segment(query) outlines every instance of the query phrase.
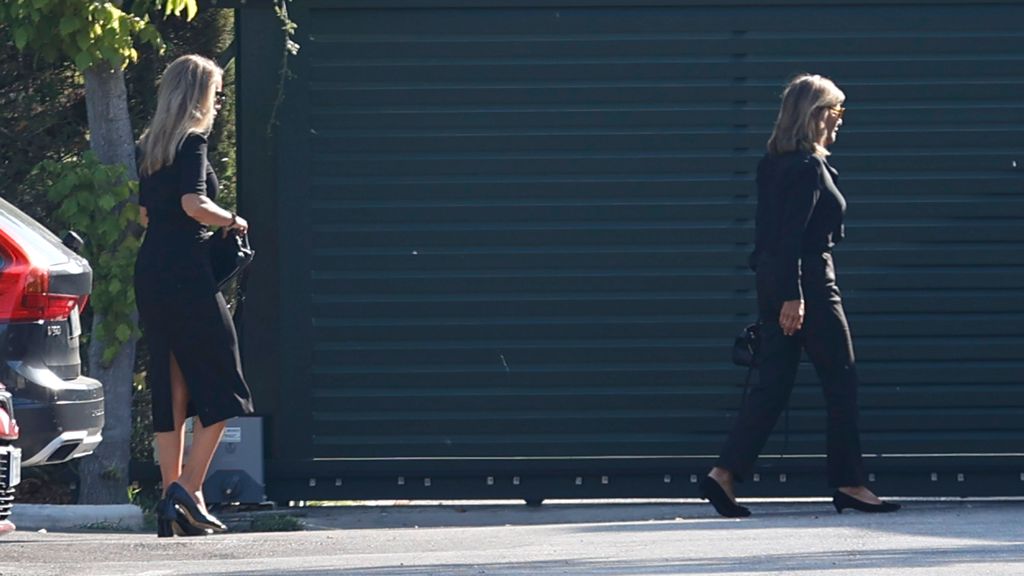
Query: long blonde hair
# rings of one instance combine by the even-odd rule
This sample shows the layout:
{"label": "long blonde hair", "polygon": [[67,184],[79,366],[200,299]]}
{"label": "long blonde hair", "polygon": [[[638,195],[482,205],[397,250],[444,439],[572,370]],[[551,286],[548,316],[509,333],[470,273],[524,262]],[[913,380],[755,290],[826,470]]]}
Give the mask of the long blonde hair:
{"label": "long blonde hair", "polygon": [[191,134],[207,135],[211,131],[215,116],[216,85],[222,80],[223,70],[210,59],[196,55],[185,55],[176,59],[167,66],[159,82],[156,111],[149,125],[140,138],[138,144],[141,151],[140,176],[147,176],[172,163],[184,139]]}
{"label": "long blonde hair", "polygon": [[845,100],[845,94],[829,79],[820,75],[802,74],[792,79],[786,87],[782,95],[782,101],[772,134],[767,143],[768,152],[776,155],[799,150],[823,156],[828,155],[828,151],[820,144],[825,132],[825,117],[829,109],[841,105]]}

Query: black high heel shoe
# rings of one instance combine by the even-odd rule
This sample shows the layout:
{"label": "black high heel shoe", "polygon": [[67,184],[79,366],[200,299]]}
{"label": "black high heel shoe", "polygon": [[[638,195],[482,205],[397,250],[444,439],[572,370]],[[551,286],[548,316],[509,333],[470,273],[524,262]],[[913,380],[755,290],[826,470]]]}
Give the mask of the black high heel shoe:
{"label": "black high heel shoe", "polygon": [[172,482],[167,490],[167,499],[174,504],[180,516],[184,517],[185,522],[195,528],[209,530],[216,533],[227,532],[227,527],[211,514],[202,510],[186,489],[176,482]]}
{"label": "black high heel shoe", "polygon": [[709,501],[721,516],[729,518],[749,517],[751,513],[749,509],[732,501],[718,482],[709,476],[706,476],[700,481],[699,486],[702,498]]}
{"label": "black high heel shoe", "polygon": [[156,509],[157,521],[157,536],[161,538],[174,536],[173,527],[177,520],[177,512],[172,502],[165,497],[158,504]]}
{"label": "black high heel shoe", "polygon": [[156,509],[157,517],[157,535],[161,538],[175,536],[204,536],[210,534],[211,531],[194,526],[188,523],[183,516],[178,512],[178,508],[173,501],[168,498],[164,498],[158,504]]}
{"label": "black high heel shoe", "polygon": [[879,504],[873,504],[862,501],[838,490],[833,493],[832,501],[837,513],[841,514],[844,509],[852,509],[870,513],[884,513],[895,512],[901,508],[900,504],[893,503],[884,501]]}

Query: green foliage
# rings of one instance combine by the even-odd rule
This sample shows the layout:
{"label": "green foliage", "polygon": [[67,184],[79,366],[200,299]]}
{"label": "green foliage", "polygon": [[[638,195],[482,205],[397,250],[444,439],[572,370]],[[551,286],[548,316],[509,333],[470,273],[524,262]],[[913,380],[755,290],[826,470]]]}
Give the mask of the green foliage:
{"label": "green foliage", "polygon": [[84,94],[81,78],[72,64],[65,62],[49,63],[20,53],[10,39],[9,28],[0,23],[0,195],[13,203],[37,220],[52,228],[49,216],[52,209],[43,191],[26,186],[26,179],[36,165],[44,159],[58,159],[79,153],[87,147]]}
{"label": "green foliage", "polygon": [[[135,45],[136,40],[158,47],[162,46],[161,38],[146,12],[153,0],[136,2],[132,12],[126,12],[119,7],[120,2],[93,0],[6,0],[0,7],[0,21],[9,25],[15,45],[20,50],[29,49],[47,61],[56,61],[67,58],[73,61],[79,70],[85,70],[104,62],[116,69],[122,69],[139,58]],[[198,11],[197,0],[164,0],[163,13],[179,16],[184,12],[190,21]]]}
{"label": "green foliage", "polygon": [[301,520],[291,515],[268,514],[264,515],[256,515],[252,520],[248,531],[255,532],[276,532],[303,531],[305,527]]}
{"label": "green foliage", "polygon": [[159,42],[158,38],[146,18],[126,13],[110,2],[71,0],[15,0],[0,7],[0,17],[11,25],[14,42],[19,50],[29,49],[50,62],[69,57],[80,70],[85,70],[104,60],[120,70],[138,57],[133,40],[137,34],[142,41]]}
{"label": "green foliage", "polygon": [[91,263],[94,275],[93,288],[90,304],[102,319],[92,336],[105,344],[101,361],[108,365],[113,360],[121,346],[138,336],[132,316],[135,306],[133,283],[134,260],[140,244],[136,233],[139,209],[131,200],[137,192],[137,182],[127,179],[124,166],[102,164],[90,150],[82,155],[65,161],[46,160],[38,165],[33,176],[38,185],[47,189],[48,200],[58,207],[53,215],[54,221],[63,227],[77,231],[84,236],[86,242],[83,254]]}
{"label": "green foliage", "polygon": [[279,73],[279,83],[276,97],[271,110],[267,131],[268,138],[272,133],[277,121],[277,113],[284,100],[284,90],[286,81],[293,77],[288,62],[289,55],[296,55],[301,47],[294,39],[295,33],[298,27],[296,23],[289,18],[288,5],[292,0],[276,0],[274,10],[282,24],[282,30],[285,35],[285,43],[281,60],[281,65]]}
{"label": "green foliage", "polygon": [[282,23],[282,29],[285,33],[285,50],[286,54],[297,55],[301,45],[294,41],[294,36],[298,27],[296,23],[290,19],[288,11],[288,4],[292,0],[277,0],[274,9],[276,14]]}
{"label": "green foliage", "polygon": [[173,13],[176,16],[181,16],[182,11],[187,11],[186,20],[190,21],[194,18],[198,10],[197,4],[197,0],[164,0],[164,13],[169,15]]}

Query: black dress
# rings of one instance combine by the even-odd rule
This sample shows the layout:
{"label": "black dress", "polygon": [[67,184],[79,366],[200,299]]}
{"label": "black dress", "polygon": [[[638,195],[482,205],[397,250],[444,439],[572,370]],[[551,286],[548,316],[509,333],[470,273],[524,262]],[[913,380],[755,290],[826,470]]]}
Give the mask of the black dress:
{"label": "black dress", "polygon": [[140,204],[147,209],[149,224],[135,264],[135,294],[141,322],[149,353],[148,381],[152,395],[152,409],[154,432],[174,431],[170,379],[170,354],[176,358],[186,381],[190,399],[187,416],[198,416],[205,427],[232,417],[253,413],[251,395],[242,373],[236,332],[225,302],[215,283],[204,241],[211,234],[206,226],[189,217],[180,205],[183,194],[194,193],[216,198],[218,186],[217,178],[207,160],[207,141],[202,135],[194,134],[185,138],[172,164],[140,179]]}

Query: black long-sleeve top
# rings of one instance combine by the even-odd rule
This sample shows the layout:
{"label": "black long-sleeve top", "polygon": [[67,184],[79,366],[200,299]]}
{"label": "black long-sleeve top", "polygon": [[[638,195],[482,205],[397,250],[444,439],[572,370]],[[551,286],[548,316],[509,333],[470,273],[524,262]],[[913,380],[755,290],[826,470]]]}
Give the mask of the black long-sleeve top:
{"label": "black long-sleeve top", "polygon": [[804,255],[819,255],[829,250],[844,237],[843,218],[846,208],[846,201],[836,186],[838,174],[823,157],[801,151],[777,155],[766,154],[759,163],[757,173],[758,200],[756,216],[755,248],[750,260],[752,269],[770,265],[772,276],[778,280],[778,294],[784,301],[802,299],[801,278],[801,260]]}
{"label": "black long-sleeve top", "polygon": [[149,233],[161,233],[170,231],[196,238],[203,238],[209,228],[186,214],[181,205],[181,197],[188,193],[195,193],[216,200],[219,186],[217,178],[207,158],[207,139],[203,135],[194,133],[184,138],[172,163],[149,175],[142,177],[139,182],[140,204],[147,208],[149,223]]}
{"label": "black long-sleeve top", "polygon": [[137,259],[136,278],[145,280],[147,289],[156,291],[161,290],[182,291],[184,286],[205,290],[212,295],[216,290],[209,259],[208,248],[204,243],[209,234],[208,227],[189,216],[181,205],[181,196],[191,193],[208,196],[212,200],[216,200],[218,189],[217,179],[207,159],[207,140],[202,135],[192,134],[184,139],[172,163],[139,180],[140,204],[147,209],[148,225]]}

